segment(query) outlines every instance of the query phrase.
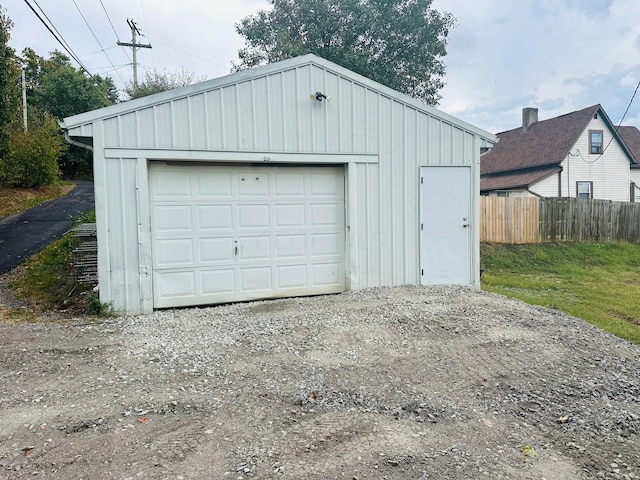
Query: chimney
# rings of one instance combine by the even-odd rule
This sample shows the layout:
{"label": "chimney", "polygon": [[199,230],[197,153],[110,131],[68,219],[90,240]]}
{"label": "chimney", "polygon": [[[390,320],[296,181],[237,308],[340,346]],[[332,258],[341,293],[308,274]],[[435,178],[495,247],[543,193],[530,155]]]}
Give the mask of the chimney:
{"label": "chimney", "polygon": [[538,121],[538,108],[522,108],[522,127],[524,131],[528,130],[530,126]]}

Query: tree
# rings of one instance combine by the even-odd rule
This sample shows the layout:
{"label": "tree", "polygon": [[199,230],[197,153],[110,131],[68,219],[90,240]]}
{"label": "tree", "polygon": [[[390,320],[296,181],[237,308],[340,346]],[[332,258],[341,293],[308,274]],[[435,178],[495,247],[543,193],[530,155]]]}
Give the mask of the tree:
{"label": "tree", "polygon": [[5,10],[0,4],[0,158],[4,157],[7,153],[9,147],[8,142],[10,137],[11,125],[19,118],[20,98],[20,72],[14,50],[7,45],[10,38],[10,31],[14,24],[6,14]]}
{"label": "tree", "polygon": [[29,106],[37,111],[50,114],[59,119],[114,104],[118,101],[117,90],[111,78],[98,75],[88,76],[80,70],[73,67],[69,58],[59,51],[53,51],[48,59],[38,56],[31,48],[27,48],[21,53],[28,85],[27,92]]}
{"label": "tree", "polygon": [[203,77],[196,76],[196,74],[183,69],[174,73],[160,72],[156,69],[145,72],[143,81],[136,86],[131,83],[126,84],[123,90],[126,95],[128,100],[139,98],[203,81]]}
{"label": "tree", "polygon": [[245,38],[246,46],[239,51],[240,63],[233,66],[235,71],[277,61],[311,52],[397,90],[417,98],[431,105],[436,105],[441,97],[438,93],[444,85],[442,78],[446,69],[441,59],[446,55],[447,35],[455,20],[451,13],[441,12],[431,8],[432,0],[268,0],[273,8],[245,18],[236,26],[237,32]]}
{"label": "tree", "polygon": [[[73,67],[69,58],[59,51],[53,51],[48,59],[37,55],[31,48],[25,48],[22,53],[22,60],[27,81],[27,95],[30,119],[34,116],[50,115],[59,120],[69,116],[114,104],[118,101],[118,92],[111,78],[94,75],[90,77],[80,70]],[[72,146],[65,150],[58,163],[62,174],[69,177],[90,176],[92,156],[89,151]]]}

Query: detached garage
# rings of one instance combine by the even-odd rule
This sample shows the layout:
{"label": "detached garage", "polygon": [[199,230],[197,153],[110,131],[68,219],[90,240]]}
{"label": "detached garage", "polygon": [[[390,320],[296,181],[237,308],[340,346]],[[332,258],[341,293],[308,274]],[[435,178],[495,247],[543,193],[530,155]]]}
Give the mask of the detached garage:
{"label": "detached garage", "polygon": [[71,117],[61,122],[69,141],[93,149],[100,299],[118,312],[132,314],[147,313],[156,308],[199,305],[275,297],[325,294],[376,286],[445,283],[479,286],[479,151],[496,141],[493,135],[311,54]]}

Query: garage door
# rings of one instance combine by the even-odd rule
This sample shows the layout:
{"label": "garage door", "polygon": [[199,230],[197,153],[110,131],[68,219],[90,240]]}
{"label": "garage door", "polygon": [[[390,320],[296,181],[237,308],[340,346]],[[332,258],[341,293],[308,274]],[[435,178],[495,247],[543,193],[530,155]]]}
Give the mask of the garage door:
{"label": "garage door", "polygon": [[276,297],[336,293],[345,290],[344,171],[342,167],[310,167],[190,165],[153,163],[149,167],[154,303],[154,308],[196,305]]}

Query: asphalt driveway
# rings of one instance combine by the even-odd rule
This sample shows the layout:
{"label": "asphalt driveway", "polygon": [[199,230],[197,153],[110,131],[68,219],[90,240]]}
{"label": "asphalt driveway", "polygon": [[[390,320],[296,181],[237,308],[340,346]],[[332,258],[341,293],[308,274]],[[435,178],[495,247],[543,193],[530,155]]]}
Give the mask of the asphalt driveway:
{"label": "asphalt driveway", "polygon": [[64,197],[46,202],[22,213],[0,219],[0,275],[9,271],[22,263],[31,255],[40,251],[54,240],[60,237],[72,227],[74,217],[83,212],[94,209],[93,183],[88,181],[76,181],[77,186],[73,191]]}

